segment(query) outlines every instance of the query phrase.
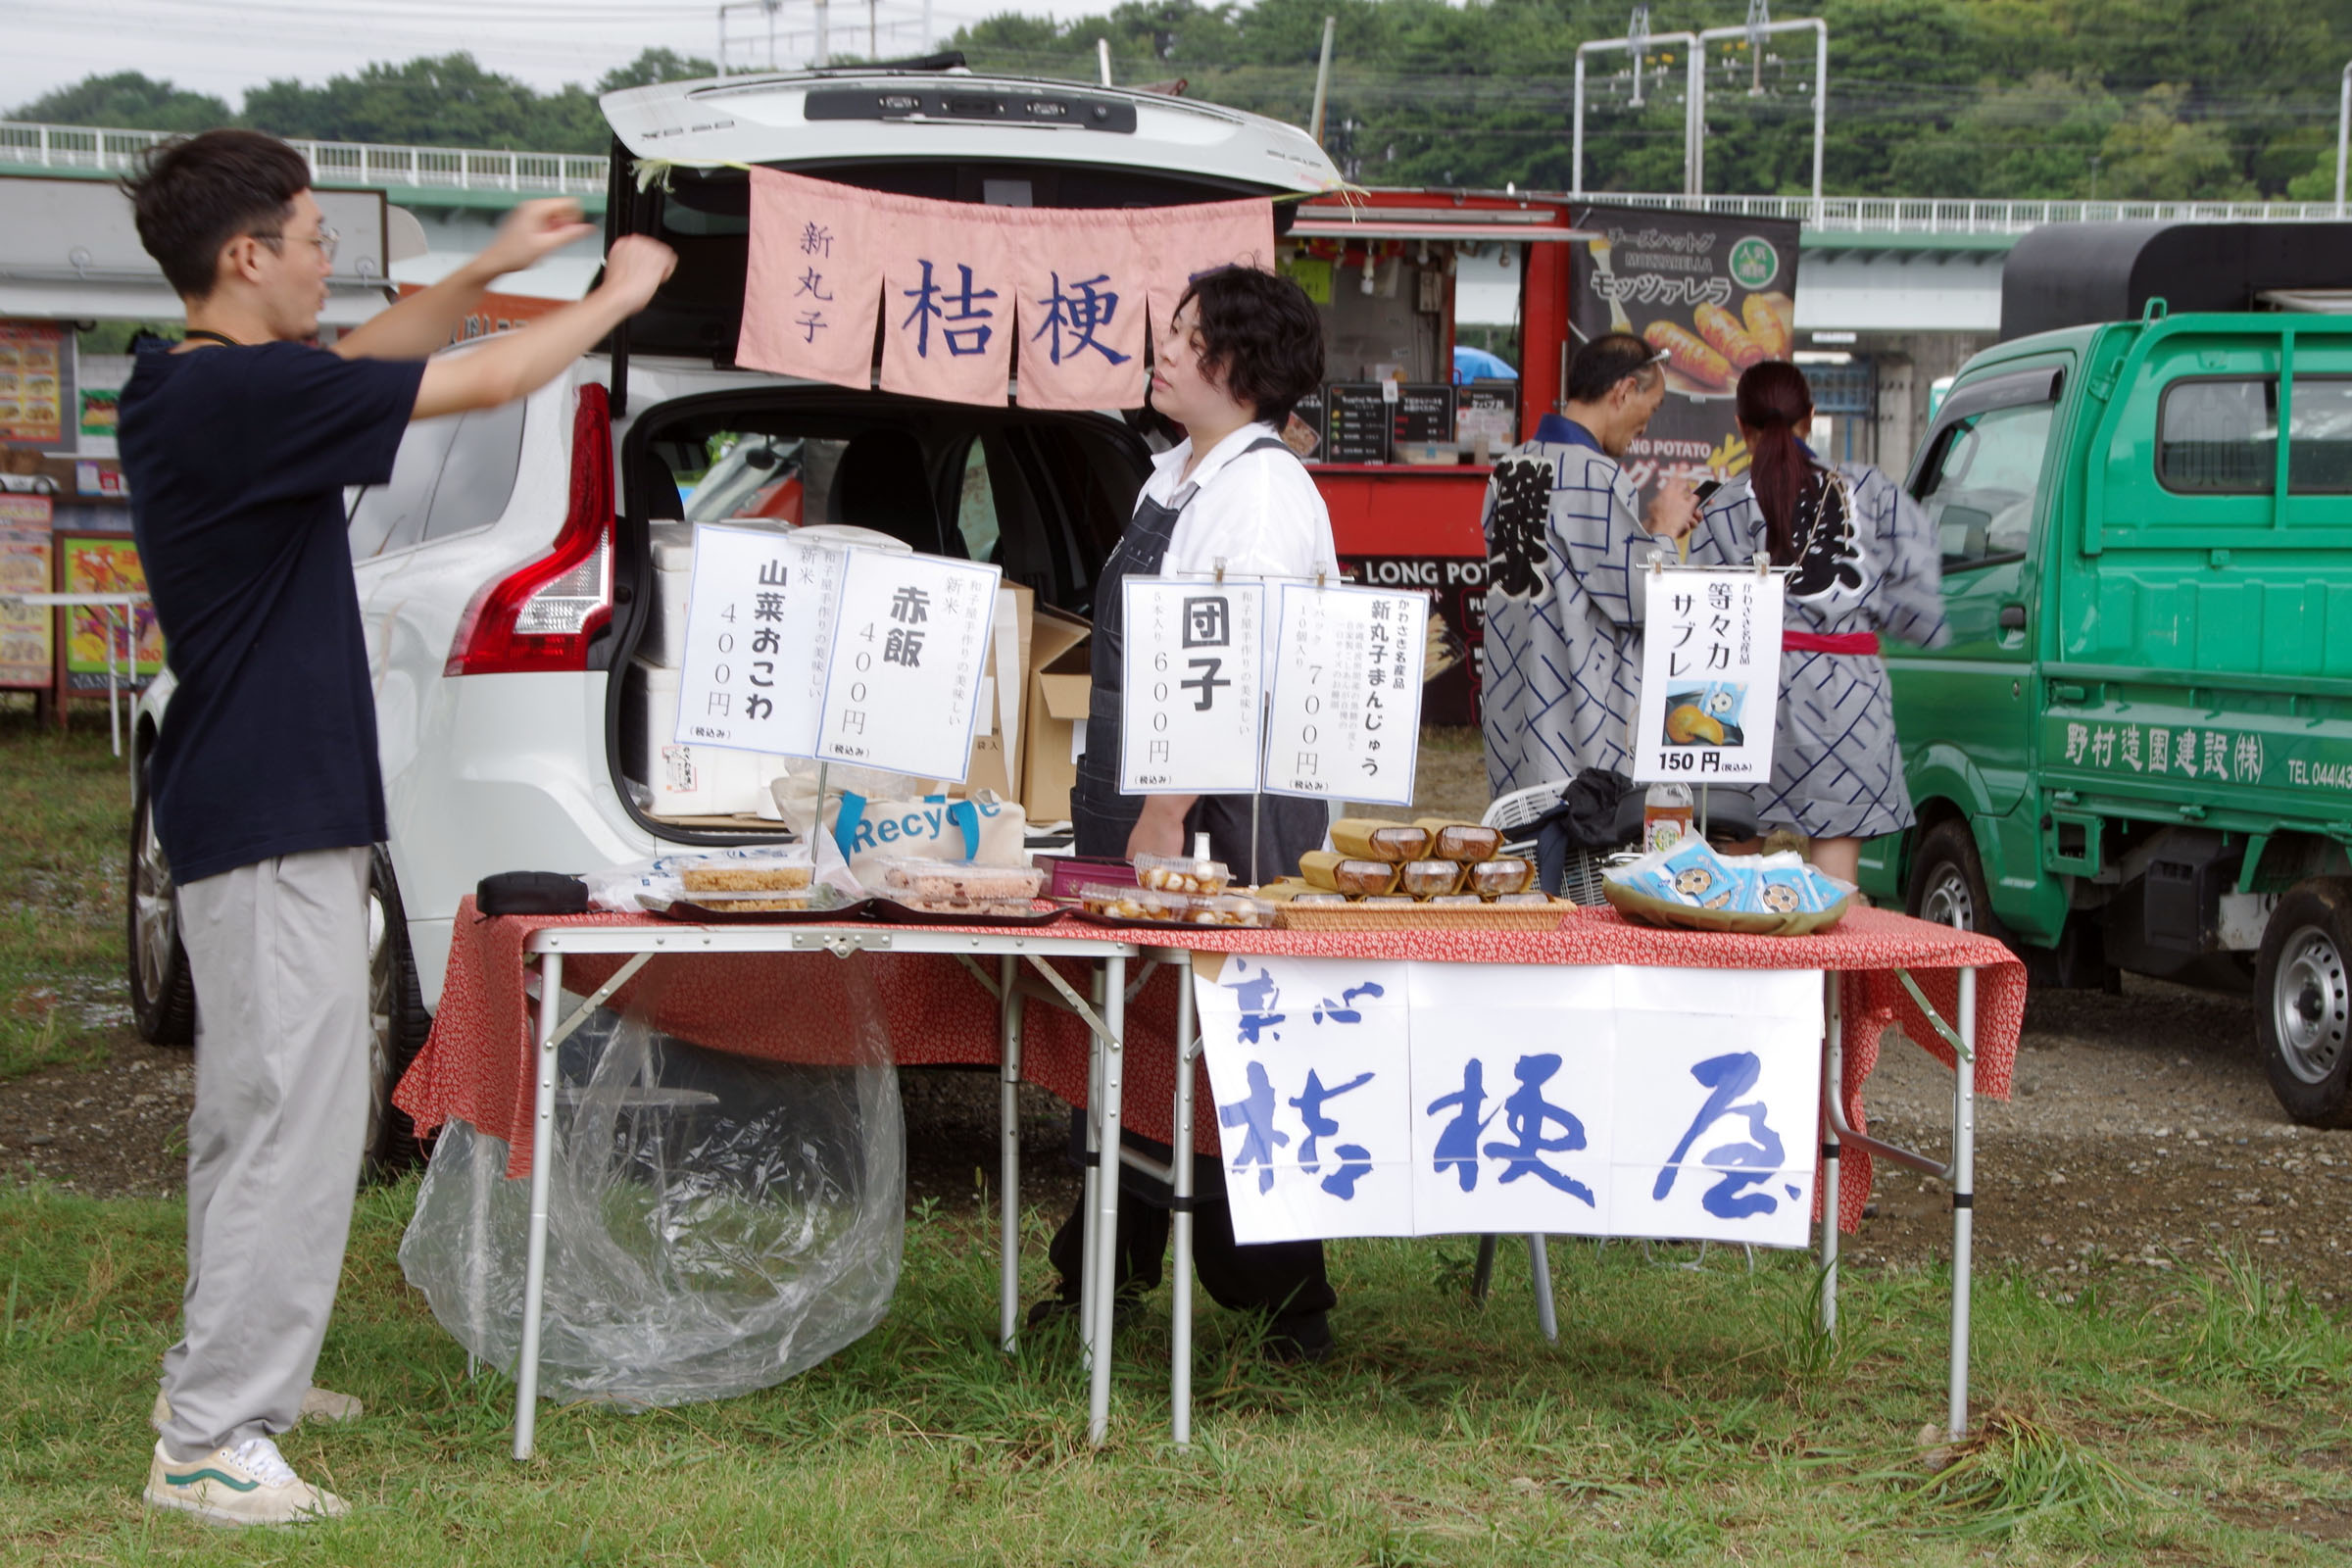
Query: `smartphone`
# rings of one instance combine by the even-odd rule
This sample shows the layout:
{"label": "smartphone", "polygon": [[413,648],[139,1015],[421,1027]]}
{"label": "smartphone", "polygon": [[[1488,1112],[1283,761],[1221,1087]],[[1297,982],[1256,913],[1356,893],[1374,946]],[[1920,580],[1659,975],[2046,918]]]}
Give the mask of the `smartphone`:
{"label": "smartphone", "polygon": [[1703,505],[1707,501],[1722,488],[1723,481],[1715,479],[1708,479],[1695,486],[1693,494],[1696,501]]}

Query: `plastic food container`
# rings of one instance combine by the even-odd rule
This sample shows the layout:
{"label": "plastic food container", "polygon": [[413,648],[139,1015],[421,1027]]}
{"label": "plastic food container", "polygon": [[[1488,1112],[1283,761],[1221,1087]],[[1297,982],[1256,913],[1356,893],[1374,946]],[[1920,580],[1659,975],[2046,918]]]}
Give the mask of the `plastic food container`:
{"label": "plastic food container", "polygon": [[1425,827],[1378,819],[1349,817],[1337,820],[1330,827],[1331,843],[1346,858],[1400,863],[1424,858],[1428,853],[1428,834]]}
{"label": "plastic food container", "polygon": [[1137,882],[1142,887],[1153,891],[1211,896],[1223,893],[1231,881],[1230,871],[1222,861],[1185,857],[1164,857],[1145,853],[1136,857],[1134,863]]}
{"label": "plastic food container", "polygon": [[1382,860],[1348,857],[1334,852],[1315,851],[1300,857],[1300,871],[1305,880],[1320,888],[1352,896],[1386,895],[1396,887],[1398,871],[1397,865]]}
{"label": "plastic food container", "polygon": [[1427,853],[1432,857],[1466,863],[1488,860],[1498,855],[1502,842],[1501,830],[1476,823],[1450,822],[1436,818],[1423,818],[1416,824],[1431,834],[1431,847]]}
{"label": "plastic food container", "polygon": [[1013,904],[1024,905],[1036,898],[1045,880],[1045,873],[1035,868],[960,863],[909,858],[885,861],[882,876],[884,889],[895,901],[923,908],[949,910]]}
{"label": "plastic food container", "polygon": [[1494,902],[1499,906],[1537,906],[1557,903],[1565,904],[1571,901],[1562,900],[1556,901],[1539,890],[1499,895]]}
{"label": "plastic food container", "polygon": [[1109,887],[1097,885],[1084,889],[1080,896],[1081,906],[1090,913],[1115,920],[1193,924],[1206,926],[1253,927],[1270,924],[1274,904],[1236,894],[1193,895],[1137,887]]}
{"label": "plastic food container", "polygon": [[1445,859],[1423,859],[1410,862],[1401,867],[1399,882],[1402,891],[1415,899],[1427,899],[1454,893],[1461,886],[1462,866],[1455,861]]}
{"label": "plastic food container", "polygon": [[1487,860],[1468,866],[1466,876],[1468,889],[1484,898],[1494,898],[1527,891],[1535,881],[1535,866],[1525,858],[1500,858]]}

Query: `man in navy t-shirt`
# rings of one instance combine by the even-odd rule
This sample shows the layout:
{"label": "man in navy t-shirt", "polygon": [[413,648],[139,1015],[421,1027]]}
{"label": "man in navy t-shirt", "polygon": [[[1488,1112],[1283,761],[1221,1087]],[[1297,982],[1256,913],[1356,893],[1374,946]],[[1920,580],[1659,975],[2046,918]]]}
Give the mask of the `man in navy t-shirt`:
{"label": "man in navy t-shirt", "polygon": [[410,420],[498,405],[543,386],[648,301],[675,261],[658,241],[626,237],[608,256],[603,283],[585,299],[466,355],[427,361],[491,282],[593,232],[570,201],[523,203],[480,257],[326,348],[312,346],[335,249],[301,156],[283,142],[247,130],[218,130],[159,146],[127,185],[142,241],[186,306],[186,342],[143,351],[121,399],[121,457],[134,496],[133,528],[175,683],[149,768],[156,831],[173,874],[198,1008],[196,1102],[189,1126],[188,1261],[181,1340],[166,1354],[146,1501],[224,1524],[280,1524],[343,1513],[346,1503],[297,1477],[272,1441],[306,1415],[347,1420],[358,1402],[309,1384],[335,1295],[363,1150],[370,1042],[367,905],[371,846],[386,835],[371,687],[341,501],[344,486],[385,482]]}

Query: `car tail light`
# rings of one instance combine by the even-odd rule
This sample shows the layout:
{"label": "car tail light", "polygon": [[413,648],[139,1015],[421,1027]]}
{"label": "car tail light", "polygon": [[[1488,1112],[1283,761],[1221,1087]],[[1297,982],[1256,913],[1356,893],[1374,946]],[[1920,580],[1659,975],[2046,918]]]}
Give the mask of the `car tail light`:
{"label": "car tail light", "polygon": [[612,437],[608,393],[602,385],[590,384],[580,389],[573,435],[569,496],[565,520],[548,555],[478,590],[465,612],[444,669],[444,675],[586,670],[589,642],[611,616],[612,588],[613,494]]}

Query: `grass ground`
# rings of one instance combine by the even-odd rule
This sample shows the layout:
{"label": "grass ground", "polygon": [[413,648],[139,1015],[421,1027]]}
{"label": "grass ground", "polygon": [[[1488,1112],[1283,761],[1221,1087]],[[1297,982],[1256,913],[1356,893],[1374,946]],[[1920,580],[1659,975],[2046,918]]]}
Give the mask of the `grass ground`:
{"label": "grass ground", "polygon": [[[1011,1359],[994,1349],[994,1246],[982,1211],[924,1203],[909,1221],[906,1272],[891,1316],[868,1338],[801,1378],[742,1399],[635,1416],[593,1405],[546,1409],[538,1459],[519,1467],[506,1457],[513,1385],[495,1372],[472,1378],[394,1257],[415,1183],[365,1193],[319,1379],[368,1401],[362,1423],[288,1438],[290,1459],[360,1505],[351,1520],[291,1535],[240,1539],[140,1509],[155,1364],[175,1327],[184,1213],[176,1200],[91,1200],[27,1183],[0,1189],[0,1562],[1217,1564],[1808,1563],[2338,1563],[2352,1529],[2352,1332],[2245,1265],[2056,1304],[2021,1276],[1982,1278],[1975,1294],[1977,1436],[1925,1461],[1915,1434],[1943,1411],[1943,1291],[1936,1271],[1849,1271],[1839,1339],[1811,1331],[1812,1273],[1803,1258],[1713,1252],[1700,1270],[1688,1250],[1558,1244],[1553,1263],[1563,1330],[1556,1348],[1537,1337],[1514,1245],[1484,1308],[1467,1298],[1470,1243],[1334,1243],[1343,1353],[1320,1368],[1269,1367],[1225,1313],[1200,1312],[1197,1444],[1182,1453],[1166,1445],[1166,1328],[1144,1319],[1119,1336],[1111,1446],[1086,1449],[1084,1382],[1065,1329],[1047,1330]],[[118,996],[122,781],[99,731],[54,739],[0,711],[0,1072],[81,1058],[113,1024],[87,1022],[92,998]],[[1043,1218],[1032,1217],[1030,1296],[1042,1294]]]}

